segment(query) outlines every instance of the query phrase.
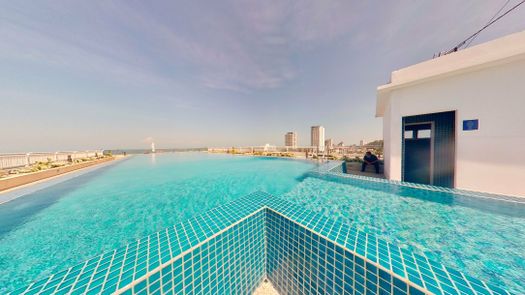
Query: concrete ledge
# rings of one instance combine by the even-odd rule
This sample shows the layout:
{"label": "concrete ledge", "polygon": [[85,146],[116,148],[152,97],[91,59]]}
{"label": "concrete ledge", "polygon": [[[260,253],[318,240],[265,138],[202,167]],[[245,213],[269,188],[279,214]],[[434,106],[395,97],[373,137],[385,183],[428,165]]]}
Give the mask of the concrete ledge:
{"label": "concrete ledge", "polygon": [[116,158],[103,158],[97,160],[75,164],[69,166],[59,167],[37,172],[19,175],[12,177],[4,179],[0,179],[0,191],[3,191],[31,183],[41,180],[53,177],[70,172],[102,163],[114,160]]}
{"label": "concrete ledge", "polygon": [[370,177],[377,178],[385,178],[384,173],[384,165],[379,165],[380,170],[378,175],[374,171],[374,166],[368,165],[365,172],[361,172],[361,166],[362,164],[358,162],[347,162],[343,165],[346,165],[346,172],[347,174],[351,174]]}

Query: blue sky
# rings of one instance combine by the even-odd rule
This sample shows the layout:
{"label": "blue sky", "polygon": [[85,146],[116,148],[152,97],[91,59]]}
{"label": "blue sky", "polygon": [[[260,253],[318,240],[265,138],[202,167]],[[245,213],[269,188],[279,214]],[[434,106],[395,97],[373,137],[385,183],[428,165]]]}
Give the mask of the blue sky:
{"label": "blue sky", "polygon": [[[282,144],[285,131],[297,131],[300,145],[308,145],[310,125],[325,125],[327,138],[348,143],[381,138],[381,120],[374,117],[376,87],[389,80],[390,71],[432,58],[433,53],[449,49],[485,24],[505,2],[493,0],[397,1],[348,1],[287,0],[245,1],[226,0],[222,1],[0,1],[0,152],[68,150],[98,148],[146,148],[153,139],[159,148],[176,147]],[[525,7],[521,7],[488,29],[475,40],[475,44],[525,29]],[[510,0],[508,8],[519,1]]]}

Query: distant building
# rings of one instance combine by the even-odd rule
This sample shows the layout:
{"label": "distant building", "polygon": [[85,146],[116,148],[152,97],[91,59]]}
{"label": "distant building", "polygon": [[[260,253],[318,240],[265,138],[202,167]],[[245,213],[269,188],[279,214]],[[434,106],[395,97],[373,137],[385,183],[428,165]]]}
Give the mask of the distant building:
{"label": "distant building", "polygon": [[320,126],[312,126],[311,129],[311,146],[315,147],[317,148],[319,152],[324,152],[325,142],[325,138],[324,140],[325,135],[325,131],[324,127]]}
{"label": "distant building", "polygon": [[366,145],[366,141],[364,140],[360,140],[360,144],[358,145],[362,146]]}
{"label": "distant building", "polygon": [[155,148],[155,144],[153,141],[151,144],[151,152],[154,153],[156,152]]}
{"label": "distant building", "polygon": [[390,82],[377,88],[376,116],[383,118],[384,160],[385,176],[390,179],[501,194],[525,196],[525,158],[524,154],[525,138],[524,96],[525,90],[525,31],[497,39],[392,72]]}
{"label": "distant building", "polygon": [[288,147],[296,148],[297,146],[297,134],[294,132],[287,132],[285,135],[285,146]]}
{"label": "distant building", "polygon": [[343,147],[344,146],[344,142],[342,141],[340,142],[339,142],[337,146],[339,147]]}
{"label": "distant building", "polygon": [[329,150],[333,148],[333,140],[331,139],[326,139],[325,142],[325,147]]}

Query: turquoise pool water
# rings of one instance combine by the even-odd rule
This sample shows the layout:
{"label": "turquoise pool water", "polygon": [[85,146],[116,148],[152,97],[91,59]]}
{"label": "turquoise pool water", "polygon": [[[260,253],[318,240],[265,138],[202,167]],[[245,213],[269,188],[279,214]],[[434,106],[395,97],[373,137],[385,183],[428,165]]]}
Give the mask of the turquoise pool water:
{"label": "turquoise pool water", "polygon": [[106,250],[110,250],[256,190],[264,190],[331,217],[340,217],[362,229],[405,248],[420,253],[489,283],[509,289],[518,294],[525,294],[525,206],[507,202],[482,200],[445,193],[371,182],[307,173],[316,166],[310,162],[280,159],[241,157],[200,153],[180,153],[157,155],[141,155],[33,193],[0,206],[0,293],[22,286],[35,279],[42,278],[85,260]]}
{"label": "turquoise pool water", "polygon": [[263,190],[279,195],[291,190],[313,166],[311,162],[266,158],[257,158],[221,155],[209,155],[205,153],[177,153],[135,156],[118,164],[109,166],[0,205],[0,295],[21,287],[38,278],[45,278],[51,274],[83,261],[106,250],[110,250],[135,240],[256,190]]}
{"label": "turquoise pool water", "polygon": [[333,217],[339,217],[363,230],[377,235],[387,241],[417,253],[424,254],[429,258],[461,271],[470,276],[519,294],[525,294],[525,205],[499,201],[482,200],[445,193],[352,179],[342,179],[338,177],[322,176],[307,178],[284,196],[289,200],[311,210]]}

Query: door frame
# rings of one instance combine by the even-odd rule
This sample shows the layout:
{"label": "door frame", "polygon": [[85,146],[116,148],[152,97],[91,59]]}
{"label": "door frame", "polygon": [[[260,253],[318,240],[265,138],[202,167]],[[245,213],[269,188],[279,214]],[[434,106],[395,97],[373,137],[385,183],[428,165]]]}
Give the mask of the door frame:
{"label": "door frame", "polygon": [[[428,124],[432,125],[431,126],[430,149],[430,180],[428,184],[433,185],[434,181],[434,156],[435,126],[435,122],[433,121],[426,121],[422,122],[408,123],[403,123],[402,133],[403,145],[404,147],[406,138],[405,137],[405,127],[408,126]],[[403,147],[402,164],[404,167],[405,165],[405,150]],[[404,182],[405,174],[405,168],[403,168],[403,172],[402,179]],[[415,138],[417,140],[418,138],[419,137]],[[427,129],[422,129],[425,130]]]}

